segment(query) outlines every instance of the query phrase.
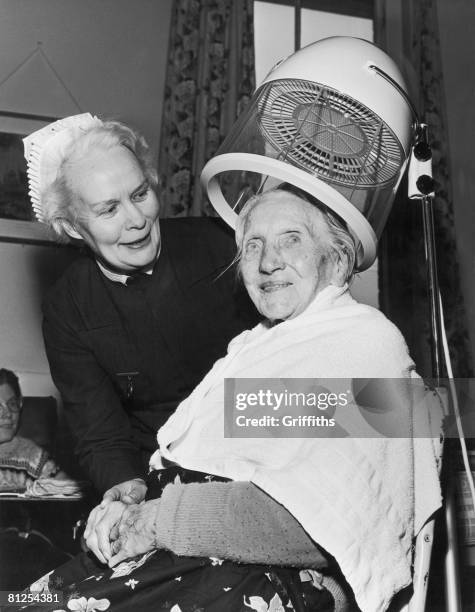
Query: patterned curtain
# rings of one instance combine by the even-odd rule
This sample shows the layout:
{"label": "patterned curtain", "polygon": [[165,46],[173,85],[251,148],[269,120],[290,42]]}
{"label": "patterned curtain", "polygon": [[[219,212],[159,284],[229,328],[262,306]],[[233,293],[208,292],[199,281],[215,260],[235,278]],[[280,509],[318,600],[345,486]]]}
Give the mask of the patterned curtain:
{"label": "patterned curtain", "polygon": [[[447,331],[455,377],[473,376],[463,297],[461,292],[455,240],[452,192],[449,170],[449,153],[439,32],[437,0],[375,0],[375,41],[398,62],[413,89],[412,96],[419,110],[419,116],[429,127],[429,137],[433,153],[433,169],[436,186],[434,209],[439,281],[443,297]],[[407,199],[407,190],[403,185],[396,200],[380,245],[380,300],[382,309],[399,327],[405,336],[420,373],[425,376],[431,376],[430,342],[431,334],[422,225],[421,204]]]}
{"label": "patterned curtain", "polygon": [[214,211],[202,192],[199,181],[201,171],[204,165],[212,156],[249,100],[255,88],[253,16],[253,0],[174,0],[171,26],[159,163],[159,173],[162,186],[161,191],[162,215],[168,217],[213,215]]}

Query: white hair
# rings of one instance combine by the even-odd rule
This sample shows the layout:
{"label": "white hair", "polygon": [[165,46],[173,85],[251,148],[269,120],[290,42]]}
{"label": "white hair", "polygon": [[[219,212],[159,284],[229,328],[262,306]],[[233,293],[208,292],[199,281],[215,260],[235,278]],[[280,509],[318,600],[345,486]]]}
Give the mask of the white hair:
{"label": "white hair", "polygon": [[95,149],[104,149],[109,150],[120,145],[127,148],[135,157],[145,176],[154,188],[157,184],[157,172],[153,166],[150,151],[144,138],[131,128],[117,121],[108,121],[98,125],[93,125],[83,129],[81,135],[70,143],[59,166],[57,177],[41,196],[46,223],[54,230],[60,240],[64,242],[70,241],[65,228],[66,223],[75,225],[79,211],[78,199],[70,185],[69,174],[77,161],[86,157]]}

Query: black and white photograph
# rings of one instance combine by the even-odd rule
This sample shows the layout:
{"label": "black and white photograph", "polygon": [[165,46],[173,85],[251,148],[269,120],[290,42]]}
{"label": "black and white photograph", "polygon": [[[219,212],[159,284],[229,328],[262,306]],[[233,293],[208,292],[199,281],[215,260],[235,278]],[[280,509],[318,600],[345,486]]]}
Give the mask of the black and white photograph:
{"label": "black and white photograph", "polygon": [[473,0],[0,0],[0,611],[99,612],[471,612],[475,610],[475,159],[475,5]]}

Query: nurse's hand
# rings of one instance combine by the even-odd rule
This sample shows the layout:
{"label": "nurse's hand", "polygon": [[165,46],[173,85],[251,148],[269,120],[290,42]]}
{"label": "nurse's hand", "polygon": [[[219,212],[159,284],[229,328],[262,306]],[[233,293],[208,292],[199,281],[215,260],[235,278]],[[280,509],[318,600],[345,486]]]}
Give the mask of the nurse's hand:
{"label": "nurse's hand", "polygon": [[112,556],[111,546],[114,536],[112,532],[117,532],[117,527],[128,504],[118,501],[112,501],[103,506],[102,504],[95,507],[90,513],[84,534],[84,538],[88,549],[92,551],[101,563],[107,564]]}
{"label": "nurse's hand", "polygon": [[126,504],[137,504],[143,501],[145,498],[147,487],[143,479],[137,478],[135,479],[129,480],[116,485],[111,488],[104,493],[103,499],[100,505],[103,508],[109,503],[113,501],[120,501]]}

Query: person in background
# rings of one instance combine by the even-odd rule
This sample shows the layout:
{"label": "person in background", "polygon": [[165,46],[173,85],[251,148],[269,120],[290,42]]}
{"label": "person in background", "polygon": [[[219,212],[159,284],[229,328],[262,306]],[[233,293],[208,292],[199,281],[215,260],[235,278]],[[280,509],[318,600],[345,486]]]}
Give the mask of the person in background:
{"label": "person in background", "polygon": [[18,377],[13,371],[1,367],[0,372],[0,490],[6,492],[23,492],[39,478],[49,478],[54,476],[59,472],[59,468],[46,450],[40,447],[33,441],[17,434],[20,424],[23,400]]}
{"label": "person in background", "polygon": [[156,447],[156,432],[222,353],[230,339],[255,321],[255,312],[240,300],[231,271],[225,271],[233,256],[233,240],[218,220],[185,218],[159,221],[159,200],[156,192],[157,178],[146,141],[137,133],[118,121],[102,121],[87,114],[59,120],[25,139],[30,191],[37,217],[51,227],[61,241],[71,240],[84,248],[81,256],[74,262],[44,300],[44,339],[52,377],[62,396],[66,415],[77,442],[76,451],[82,466],[106,503],[117,499],[127,503],[143,501],[146,492],[145,477],[150,455]]}

